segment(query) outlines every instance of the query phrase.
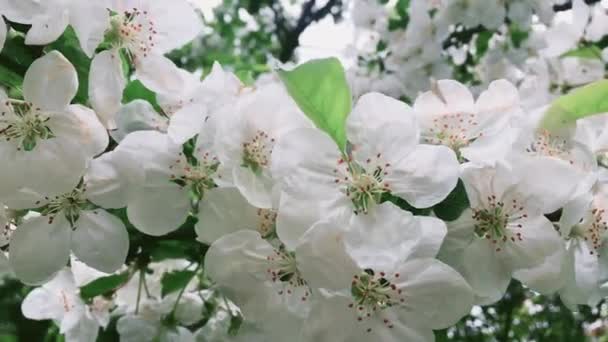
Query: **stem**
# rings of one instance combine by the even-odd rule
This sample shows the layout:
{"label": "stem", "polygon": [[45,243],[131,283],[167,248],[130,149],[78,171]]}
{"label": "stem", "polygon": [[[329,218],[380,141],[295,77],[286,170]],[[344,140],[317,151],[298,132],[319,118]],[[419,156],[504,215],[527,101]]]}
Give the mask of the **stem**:
{"label": "stem", "polygon": [[140,271],[140,277],[138,285],[138,290],[137,294],[136,305],[135,314],[137,315],[139,311],[139,306],[141,297],[142,287],[144,283],[145,276],[144,271],[142,268]]}
{"label": "stem", "polygon": [[171,312],[170,316],[172,316],[173,317],[175,313],[180,300],[189,284],[196,275],[196,274],[199,270],[201,267],[202,263],[198,263],[198,264],[194,271],[192,276],[180,290],[177,297]]}

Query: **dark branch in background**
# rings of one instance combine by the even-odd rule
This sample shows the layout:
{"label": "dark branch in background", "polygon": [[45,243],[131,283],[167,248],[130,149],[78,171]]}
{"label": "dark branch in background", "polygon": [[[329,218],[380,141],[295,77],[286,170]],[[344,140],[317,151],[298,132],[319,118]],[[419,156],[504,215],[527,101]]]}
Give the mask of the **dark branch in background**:
{"label": "dark branch in background", "polygon": [[294,25],[291,24],[284,18],[281,4],[278,2],[271,6],[275,16],[274,20],[277,28],[277,32],[281,45],[281,49],[278,57],[281,62],[286,62],[290,60],[299,44],[299,38],[309,25],[322,19],[329,15],[333,16],[335,20],[340,19],[340,9],[343,5],[342,0],[328,0],[324,6],[315,10],[316,0],[309,0],[302,5],[302,11],[300,17]]}
{"label": "dark branch in background", "polygon": [[[572,1],[570,0],[561,4],[557,4],[553,5],[553,9],[555,12],[564,11],[568,10],[572,8]],[[600,0],[584,0],[586,4],[590,5],[591,4],[596,3],[602,1]]]}

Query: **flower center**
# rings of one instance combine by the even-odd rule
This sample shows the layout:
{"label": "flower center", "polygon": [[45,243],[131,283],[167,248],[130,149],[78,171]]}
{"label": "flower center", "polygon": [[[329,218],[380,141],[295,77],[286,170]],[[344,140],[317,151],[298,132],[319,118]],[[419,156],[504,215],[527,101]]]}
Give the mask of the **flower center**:
{"label": "flower center", "polygon": [[446,114],[436,118],[433,121],[433,126],[427,130],[429,131],[424,137],[425,142],[429,144],[440,145],[444,145],[451,148],[455,151],[459,151],[459,149],[468,145],[473,140],[480,137],[482,133],[476,134],[472,132],[478,125],[475,114],[468,114],[458,113],[456,114]]}
{"label": "flower center", "polygon": [[131,11],[126,11],[122,13],[112,16],[110,29],[106,33],[106,38],[113,46],[126,49],[135,56],[140,55],[146,57],[154,47],[157,33],[154,22],[149,16],[147,11],[142,11],[134,7]]}
{"label": "flower center", "polygon": [[553,134],[545,129],[540,129],[536,134],[534,140],[526,150],[530,154],[554,157],[564,160],[572,164],[574,164],[569,147],[570,147],[567,139]]}
{"label": "flower center", "polygon": [[5,112],[0,112],[0,124],[3,128],[0,131],[0,135],[7,141],[17,141],[18,145],[17,150],[21,150],[30,151],[34,149],[39,139],[48,139],[54,136],[48,125],[49,118],[41,112],[40,108],[34,108],[33,104],[15,100],[10,100],[4,104],[13,111],[9,113]]}
{"label": "flower center", "polygon": [[200,160],[188,160],[183,153],[179,153],[178,157],[173,164],[168,167],[175,172],[169,176],[171,181],[183,187],[188,186],[199,196],[203,197],[205,191],[216,186],[213,176],[214,177],[219,166],[219,162],[216,157],[211,156],[207,151]]}
{"label": "flower center", "polygon": [[257,209],[257,213],[259,220],[258,231],[263,238],[267,238],[275,234],[276,226],[277,211],[272,209]]}
{"label": "flower center", "polygon": [[382,194],[390,192],[389,184],[384,179],[389,173],[390,164],[382,162],[382,156],[379,152],[374,158],[368,158],[363,166],[353,162],[347,163],[342,159],[338,160],[337,166],[333,171],[336,177],[334,181],[337,184],[343,184],[344,186],[342,190],[345,194],[353,203],[355,214],[362,213],[367,214],[370,208],[375,204],[380,203]]}
{"label": "flower center", "polygon": [[72,192],[58,196],[51,200],[43,209],[41,213],[45,216],[49,215],[49,223],[50,225],[53,221],[56,214],[63,213],[67,219],[73,225],[77,220],[81,211],[85,208],[88,202],[85,196],[86,188],[75,188]]}
{"label": "flower center", "polygon": [[517,221],[529,217],[516,198],[512,200],[511,205],[507,205],[503,202],[496,200],[496,196],[493,195],[488,197],[488,204],[486,208],[477,209],[473,209],[473,218],[476,222],[474,228],[475,232],[478,237],[485,238],[491,241],[492,244],[496,245],[496,251],[498,252],[502,250],[504,244],[508,242],[514,243],[523,240],[522,233],[516,230],[522,228],[522,224]]}
{"label": "flower center", "polygon": [[604,236],[608,230],[608,225],[603,216],[606,210],[594,208],[591,212],[592,216],[591,221],[585,224],[581,224],[574,226],[571,232],[571,237],[578,238],[582,238],[588,245],[590,249],[590,255],[597,255],[599,258],[599,250],[602,245]]}
{"label": "flower center", "polygon": [[[361,322],[379,313],[383,310],[391,307],[403,304],[406,300],[401,296],[402,290],[397,288],[394,281],[401,276],[397,273],[392,275],[393,281],[389,280],[390,276],[382,272],[376,272],[370,269],[367,269],[359,275],[354,275],[351,285],[352,302],[347,306],[355,311],[357,321]],[[383,319],[385,326],[389,328],[393,328],[393,324],[387,319]],[[371,333],[371,327],[366,330]]]}
{"label": "flower center", "polygon": [[258,173],[268,166],[270,162],[271,154],[276,139],[270,137],[268,134],[262,131],[257,131],[254,137],[250,141],[242,143],[243,149],[243,157],[242,166],[250,168],[253,172]]}
{"label": "flower center", "polygon": [[299,291],[297,292],[302,295],[301,300],[306,301],[310,295],[307,282],[305,281],[297,267],[295,253],[291,253],[284,250],[284,248],[281,248],[277,250],[276,249],[274,254],[267,257],[267,261],[271,264],[267,269],[267,274],[273,283],[281,283],[284,288],[279,290],[278,294],[283,295],[285,294],[290,295],[294,294],[297,290],[304,290],[303,294]]}

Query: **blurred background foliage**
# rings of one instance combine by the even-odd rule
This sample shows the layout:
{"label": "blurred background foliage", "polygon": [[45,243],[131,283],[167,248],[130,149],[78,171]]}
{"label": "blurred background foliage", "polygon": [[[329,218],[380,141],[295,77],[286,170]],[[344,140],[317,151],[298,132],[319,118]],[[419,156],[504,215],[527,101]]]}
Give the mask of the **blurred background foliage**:
{"label": "blurred background foliage", "polygon": [[[170,58],[179,66],[190,71],[205,74],[216,60],[245,80],[252,80],[278,63],[296,62],[300,36],[314,23],[330,17],[337,23],[342,20],[348,4],[348,0],[223,0],[213,11],[211,16],[200,15],[206,23],[205,34],[184,47],[171,53]],[[579,312],[573,313],[562,304],[557,296],[539,296],[513,280],[505,297],[498,303],[485,307],[476,307],[455,326],[436,333],[437,341],[565,341],[608,341],[603,320],[608,316],[608,304],[603,302],[596,308],[580,307]],[[20,304],[31,289],[15,280],[7,278],[0,283],[0,342],[64,341],[56,327],[49,321],[30,321],[21,316]],[[151,259],[188,255],[195,259],[204,253],[204,246],[195,242],[192,228],[196,222],[189,222],[169,237],[151,238],[131,230],[132,246],[129,260],[147,262]],[[22,37],[13,34],[0,56],[0,83],[12,90],[11,96],[18,97],[23,74],[32,61],[43,53],[42,48],[24,46]],[[482,27],[455,31],[445,43],[445,47],[469,44],[474,40],[477,45],[476,55],[468,56],[460,74],[456,75],[460,81],[467,82],[471,76],[467,71],[485,51],[489,33]],[[72,32],[68,29],[62,38],[51,47],[60,50],[77,65],[82,84],[87,85],[89,60],[79,49]],[[398,0],[390,25],[395,28],[402,28],[408,24],[408,0]],[[150,95],[135,85],[125,91],[125,99],[146,98]],[[118,341],[114,325],[110,324],[109,328],[99,336],[99,341]],[[510,33],[514,44],[525,38],[525,33],[513,28]],[[13,24],[12,29],[25,31],[25,27]],[[156,255],[142,255],[141,250],[153,251]],[[567,1],[559,9],[569,9]],[[378,51],[384,50],[380,43]]]}

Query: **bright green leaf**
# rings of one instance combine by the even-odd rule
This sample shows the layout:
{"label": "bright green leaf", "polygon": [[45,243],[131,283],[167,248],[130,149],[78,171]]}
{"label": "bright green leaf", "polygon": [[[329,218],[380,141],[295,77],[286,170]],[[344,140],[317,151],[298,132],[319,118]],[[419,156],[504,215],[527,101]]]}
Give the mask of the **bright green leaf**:
{"label": "bright green leaf", "polygon": [[162,289],[161,290],[161,294],[163,297],[173,292],[178,291],[187,286],[188,284],[195,275],[195,271],[184,270],[179,271],[175,271],[164,274],[161,280]]}
{"label": "bright green leaf", "polygon": [[80,295],[84,300],[88,300],[93,298],[97,296],[107,294],[115,290],[127,282],[130,278],[130,272],[124,272],[119,274],[99,278],[91,282],[80,288]]}
{"label": "bright green leaf", "polygon": [[138,79],[133,81],[129,82],[123,92],[123,96],[122,103],[128,103],[134,100],[139,99],[144,100],[150,103],[154,108],[158,112],[163,112],[157,101],[155,93],[150,90],[143,85]]}
{"label": "bright green leaf", "polygon": [[587,46],[571,50],[561,55],[561,57],[575,57],[591,59],[597,59],[602,60],[602,53],[601,49],[594,45],[590,45],[592,46]]}
{"label": "bright green leaf", "polygon": [[575,90],[566,95],[562,96],[555,100],[546,113],[542,121],[541,126],[546,129],[553,130],[558,129],[574,122],[579,119],[596,114],[608,112],[608,80],[600,80]]}
{"label": "bright green leaf", "polygon": [[351,110],[351,94],[344,70],[338,59],[332,58],[308,61],[291,71],[279,70],[279,75],[291,96],[303,111],[316,125],[320,129],[327,132],[336,142],[343,151],[346,144],[345,121]]}

